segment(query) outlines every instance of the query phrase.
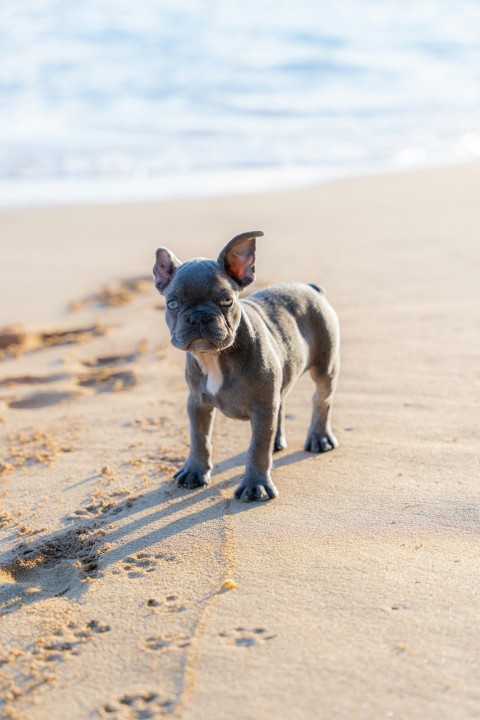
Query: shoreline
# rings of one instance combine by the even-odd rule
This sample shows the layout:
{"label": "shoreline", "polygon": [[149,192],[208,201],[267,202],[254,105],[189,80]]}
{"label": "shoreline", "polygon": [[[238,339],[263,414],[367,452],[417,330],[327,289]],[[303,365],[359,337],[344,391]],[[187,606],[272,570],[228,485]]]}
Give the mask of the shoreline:
{"label": "shoreline", "polygon": [[[361,165],[356,168],[342,169],[338,168],[274,167],[256,169],[201,172],[155,178],[140,178],[136,180],[123,180],[116,177],[99,179],[94,177],[83,180],[46,180],[35,182],[14,181],[10,182],[0,181],[0,213],[45,208],[157,203],[179,200],[196,200],[305,190],[331,183],[368,178],[468,166],[480,162],[476,158],[468,160],[448,161],[439,160],[428,164],[398,165],[378,164]],[[35,195],[37,199],[23,202],[24,193]]]}

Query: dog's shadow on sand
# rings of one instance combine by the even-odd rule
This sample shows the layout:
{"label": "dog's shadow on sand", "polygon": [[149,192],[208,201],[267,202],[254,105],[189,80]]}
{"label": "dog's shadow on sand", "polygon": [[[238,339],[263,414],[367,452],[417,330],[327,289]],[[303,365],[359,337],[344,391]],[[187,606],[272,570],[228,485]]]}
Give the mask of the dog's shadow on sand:
{"label": "dog's shadow on sand", "polygon": [[[171,480],[163,481],[158,488],[135,498],[130,497],[95,509],[77,521],[70,516],[64,519],[66,527],[61,531],[20,543],[14,550],[0,554],[0,615],[15,611],[21,607],[53,597],[65,596],[77,601],[88,589],[90,584],[111,565],[125,561],[133,554],[137,555],[160,543],[202,524],[220,520],[227,515],[236,515],[259,507],[259,502],[246,503],[233,499],[231,489],[241,481],[242,473],[237,474],[194,491],[176,487]],[[244,466],[246,455],[244,451],[216,464],[212,474],[214,478],[224,473]],[[307,452],[297,451],[289,454],[275,457],[275,467],[280,467],[301,461],[310,456]],[[225,497],[224,490],[229,490],[229,498]]]}
{"label": "dog's shadow on sand", "polygon": [[[273,469],[293,464],[312,457],[311,453],[301,450],[292,452],[287,455],[279,455],[275,454],[273,460]],[[213,477],[229,470],[239,467],[245,466],[246,458],[246,452],[242,452],[215,465],[212,474]],[[236,479],[239,480],[238,476]]]}

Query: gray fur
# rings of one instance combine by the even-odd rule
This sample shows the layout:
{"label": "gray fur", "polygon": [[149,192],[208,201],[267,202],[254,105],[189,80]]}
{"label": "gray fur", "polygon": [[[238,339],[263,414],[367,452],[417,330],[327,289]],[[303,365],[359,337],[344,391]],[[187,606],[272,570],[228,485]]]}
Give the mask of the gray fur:
{"label": "gray fur", "polygon": [[285,448],[284,405],[286,396],[301,375],[308,369],[317,387],[313,398],[313,414],[305,445],[307,451],[318,453],[334,449],[338,444],[331,428],[332,403],[339,369],[339,319],[319,286],[292,282],[270,286],[240,301],[238,292],[254,280],[255,239],[264,233],[256,231],[236,236],[223,249],[217,261],[199,258],[182,263],[166,248],[156,249],[155,283],[167,300],[166,321],[171,333],[172,344],[186,352],[186,377],[190,390],[188,405],[191,433],[190,452],[184,465],[175,475],[179,485],[191,488],[208,485],[212,468],[212,451],[211,438],[215,409],[230,417],[251,422],[252,436],[247,455],[245,473],[234,497],[247,501],[276,497],[278,493],[271,479],[272,453]]}

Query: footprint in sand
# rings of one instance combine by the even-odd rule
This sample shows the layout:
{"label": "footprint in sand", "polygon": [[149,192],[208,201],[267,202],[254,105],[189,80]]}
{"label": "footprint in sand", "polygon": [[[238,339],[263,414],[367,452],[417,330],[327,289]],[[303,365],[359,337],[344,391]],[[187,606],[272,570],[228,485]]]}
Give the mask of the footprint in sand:
{"label": "footprint in sand", "polygon": [[155,571],[158,566],[158,562],[154,555],[142,552],[134,556],[129,556],[125,558],[125,563],[122,569],[127,572],[129,578],[134,578],[142,577],[146,573],[151,573]]}
{"label": "footprint in sand", "polygon": [[[38,463],[49,465],[53,463],[61,454],[74,452],[77,448],[73,443],[59,438],[56,428],[42,429],[32,427],[25,430],[7,435],[7,446],[4,456],[5,460],[9,465],[11,470],[17,468],[28,467]],[[71,438],[72,426],[66,430]]]}
{"label": "footprint in sand", "polygon": [[2,698],[0,702],[4,714],[0,711],[1,717],[19,717],[14,708],[15,701],[23,696],[32,701],[38,689],[55,681],[58,676],[56,670],[59,665],[73,657],[81,654],[82,648],[85,644],[95,641],[98,636],[109,631],[111,626],[101,624],[96,620],[92,620],[86,624],[80,625],[70,622],[47,635],[37,635],[26,643],[25,647],[9,645],[8,650],[0,655],[0,661],[2,680],[2,691],[9,687],[16,687],[15,694],[2,692]]}
{"label": "footprint in sand", "polygon": [[183,612],[187,609],[185,603],[176,595],[169,595],[161,600],[151,598],[146,601],[146,605],[149,607],[153,607],[158,608],[158,612],[164,615],[173,614]]}
{"label": "footprint in sand", "polygon": [[[121,392],[132,388],[138,383],[135,373],[130,370],[113,370],[109,368],[104,368],[80,375],[77,380],[79,386],[93,389],[97,392]],[[52,391],[45,392],[36,392],[19,399],[12,399],[7,402],[8,406],[13,409],[40,409],[66,402],[79,397],[81,393],[77,391]],[[24,378],[8,378],[4,381],[0,382],[0,384],[7,384],[27,382]],[[64,378],[64,376],[58,376],[47,381],[51,382]],[[41,379],[36,379],[41,383]]]}
{"label": "footprint in sand", "polygon": [[118,355],[111,355],[99,356],[89,360],[84,360],[82,364],[86,367],[91,368],[100,368],[108,366],[133,363],[138,357],[138,353],[130,353],[132,354]]}
{"label": "footprint in sand", "polygon": [[145,552],[140,552],[135,555],[128,556],[124,560],[123,571],[126,572],[129,578],[133,579],[142,577],[146,573],[151,573],[158,569],[159,561],[170,562],[176,562],[176,556],[169,553],[161,553],[153,554]]}
{"label": "footprint in sand", "polygon": [[96,370],[80,375],[78,379],[78,384],[83,387],[91,388],[98,392],[118,392],[130,389],[137,384],[136,374],[131,370],[113,370],[110,368],[105,368]]}
{"label": "footprint in sand", "polygon": [[67,402],[79,396],[79,392],[69,391],[60,392],[51,391],[49,392],[39,392],[31,394],[23,398],[16,400],[12,400],[8,402],[8,406],[13,409],[39,409]]}
{"label": "footprint in sand", "polygon": [[129,498],[122,503],[118,503],[113,500],[106,498],[97,500],[91,503],[83,509],[75,511],[74,516],[87,516],[96,518],[105,515],[118,515],[132,507],[136,499],[137,498]]}
{"label": "footprint in sand", "polygon": [[79,655],[81,646],[90,641],[97,635],[105,633],[110,631],[110,626],[101,624],[93,620],[83,626],[79,626],[72,622],[68,623],[66,627],[57,629],[50,637],[38,638],[32,652],[36,655],[40,655],[45,662],[58,662],[63,660],[65,656],[74,655]]}
{"label": "footprint in sand", "polygon": [[227,644],[233,645],[239,647],[252,647],[266,642],[275,638],[275,635],[264,628],[259,627],[250,630],[243,627],[237,627],[230,631],[223,631],[219,633],[219,636],[223,638]]}
{"label": "footprint in sand", "polygon": [[6,378],[0,380],[0,387],[4,386],[8,387],[18,385],[31,385],[46,384],[56,382],[67,379],[69,376],[64,373],[59,373],[42,376],[26,375],[6,377]]}
{"label": "footprint in sand", "polygon": [[9,351],[21,348],[25,341],[26,333],[22,326],[17,325],[13,326],[8,326],[0,328],[0,351]]}
{"label": "footprint in sand", "polygon": [[64,595],[72,589],[78,591],[83,580],[88,577],[93,577],[97,574],[99,554],[98,549],[99,537],[86,528],[79,528],[31,544],[23,543],[16,549],[14,559],[0,568],[0,610],[2,614],[13,610],[23,604],[27,604],[43,599]]}
{"label": "footprint in sand", "polygon": [[135,349],[128,353],[111,355],[103,355],[81,361],[83,365],[88,368],[102,368],[106,366],[117,366],[121,364],[128,364],[133,363],[148,352],[148,341],[144,339],[139,341]]}
{"label": "footprint in sand", "polygon": [[191,638],[186,635],[175,636],[166,634],[168,635],[156,636],[151,636],[145,639],[145,649],[152,652],[160,652],[168,649],[171,650],[181,650],[191,645]]}
{"label": "footprint in sand", "polygon": [[170,715],[174,708],[174,701],[156,692],[145,692],[141,694],[126,694],[116,701],[105,704],[101,709],[101,716],[111,718],[115,720],[147,720],[164,715]]}
{"label": "footprint in sand", "polygon": [[107,328],[97,324],[93,324],[95,325],[36,332],[28,331],[20,326],[4,327],[0,329],[0,354],[15,355],[30,351],[43,349],[58,345],[78,344],[106,334]]}
{"label": "footprint in sand", "polygon": [[136,277],[126,278],[101,288],[98,292],[83,298],[72,301],[69,305],[70,311],[74,312],[87,307],[95,307],[100,308],[121,306],[131,303],[135,298],[139,294],[152,291],[152,280],[150,276],[138,276]]}
{"label": "footprint in sand", "polygon": [[79,517],[89,518],[89,520],[105,518],[103,516],[115,516],[130,509],[143,495],[137,495],[134,496],[127,492],[119,491],[109,494],[99,491],[92,498],[88,505],[73,512],[73,514],[66,516],[66,520],[75,520]]}
{"label": "footprint in sand", "polygon": [[95,324],[87,327],[69,328],[39,333],[40,342],[38,347],[49,347],[53,345],[61,345],[82,343],[97,337],[105,336],[108,328]]}

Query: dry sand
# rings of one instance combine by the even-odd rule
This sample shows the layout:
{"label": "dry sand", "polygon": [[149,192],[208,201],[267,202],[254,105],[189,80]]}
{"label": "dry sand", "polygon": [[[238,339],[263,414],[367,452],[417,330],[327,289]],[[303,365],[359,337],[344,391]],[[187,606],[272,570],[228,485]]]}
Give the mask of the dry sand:
{"label": "dry sand", "polygon": [[[31,209],[1,214],[0,324],[17,326],[2,333],[0,408],[2,437],[0,591],[2,631],[0,639],[1,717],[29,720],[182,718],[186,720],[345,719],[397,718],[404,720],[480,717],[478,360],[480,251],[480,166],[471,166],[333,183],[312,190],[245,197],[122,206]],[[276,456],[274,478],[281,498],[268,503],[246,505],[231,499],[240,475],[249,436],[249,426],[217,416],[214,442],[216,466],[212,486],[195,492],[176,489],[170,477],[186,455],[188,442],[182,353],[169,347],[160,298],[142,277],[149,274],[154,246],[166,243],[182,258],[213,255],[234,234],[252,228],[264,229],[257,260],[258,285],[289,278],[323,283],[341,318],[343,366],[333,420],[340,448],[321,457],[301,451],[309,420],[311,381],[304,377],[291,396],[287,411],[288,450]]]}

